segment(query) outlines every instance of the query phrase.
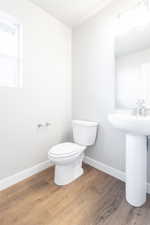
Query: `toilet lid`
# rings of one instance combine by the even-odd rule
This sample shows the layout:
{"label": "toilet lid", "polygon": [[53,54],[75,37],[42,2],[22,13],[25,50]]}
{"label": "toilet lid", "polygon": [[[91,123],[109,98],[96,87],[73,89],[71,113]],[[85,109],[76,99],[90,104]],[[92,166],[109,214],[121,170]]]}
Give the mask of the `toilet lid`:
{"label": "toilet lid", "polygon": [[64,156],[71,155],[82,152],[82,151],[87,147],[83,146],[73,143],[62,143],[60,144],[59,144],[55,146],[50,149],[49,154],[59,156]]}

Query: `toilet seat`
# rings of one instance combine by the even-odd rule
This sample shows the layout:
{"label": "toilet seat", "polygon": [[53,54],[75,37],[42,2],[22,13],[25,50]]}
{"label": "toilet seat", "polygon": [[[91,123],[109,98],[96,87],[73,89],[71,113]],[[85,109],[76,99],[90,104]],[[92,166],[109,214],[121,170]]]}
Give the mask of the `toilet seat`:
{"label": "toilet seat", "polygon": [[63,143],[56,145],[49,150],[48,155],[53,157],[57,157],[55,158],[59,157],[61,158],[71,156],[82,153],[86,148],[86,146],[82,146],[74,143],[69,143],[69,142],[67,143]]}

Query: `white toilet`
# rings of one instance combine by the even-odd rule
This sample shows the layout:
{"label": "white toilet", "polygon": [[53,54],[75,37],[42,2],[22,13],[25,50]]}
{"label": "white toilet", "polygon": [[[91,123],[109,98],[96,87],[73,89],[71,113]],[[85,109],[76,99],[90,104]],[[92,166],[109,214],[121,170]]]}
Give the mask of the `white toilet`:
{"label": "white toilet", "polygon": [[48,153],[48,157],[51,162],[55,165],[55,169],[54,180],[55,184],[60,185],[64,185],[68,184],[76,179],[83,174],[82,162],[84,157],[84,151],[86,150],[87,146],[91,146],[95,143],[97,131],[98,123],[94,122],[84,121],[74,120],[72,122],[74,143],[62,143],[55,146],[50,149]]}

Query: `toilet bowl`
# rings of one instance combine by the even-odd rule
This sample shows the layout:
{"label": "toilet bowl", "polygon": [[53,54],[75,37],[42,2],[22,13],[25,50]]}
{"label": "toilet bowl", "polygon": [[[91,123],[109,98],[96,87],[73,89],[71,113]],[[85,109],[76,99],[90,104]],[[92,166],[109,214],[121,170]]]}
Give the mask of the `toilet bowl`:
{"label": "toilet bowl", "polygon": [[94,144],[96,138],[97,128],[98,124],[96,122],[82,121],[74,121],[72,122],[73,126],[73,133],[74,141],[75,143],[68,142],[59,144],[54,146],[49,150],[48,155],[49,160],[55,165],[54,183],[58,185],[65,185],[70,183],[79,177],[83,174],[82,162],[84,157],[84,153],[87,147]]}
{"label": "toilet bowl", "polygon": [[54,182],[58,185],[63,185],[67,184],[71,182],[83,174],[82,163],[82,162],[84,155],[84,151],[86,148],[86,146],[82,146],[72,143],[62,143],[52,147],[48,154],[48,157],[51,162],[54,163],[55,167]]}

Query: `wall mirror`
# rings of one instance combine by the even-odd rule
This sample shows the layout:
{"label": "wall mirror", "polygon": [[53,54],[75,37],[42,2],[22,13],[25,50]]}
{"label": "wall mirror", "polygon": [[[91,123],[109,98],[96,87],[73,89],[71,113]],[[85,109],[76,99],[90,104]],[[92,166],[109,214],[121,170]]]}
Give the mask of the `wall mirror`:
{"label": "wall mirror", "polygon": [[150,12],[149,1],[141,1],[134,7],[128,11],[118,16],[116,24],[115,49],[116,74],[116,108],[121,109],[130,109],[135,108],[136,102],[140,99],[145,99],[146,104],[150,106]]}

